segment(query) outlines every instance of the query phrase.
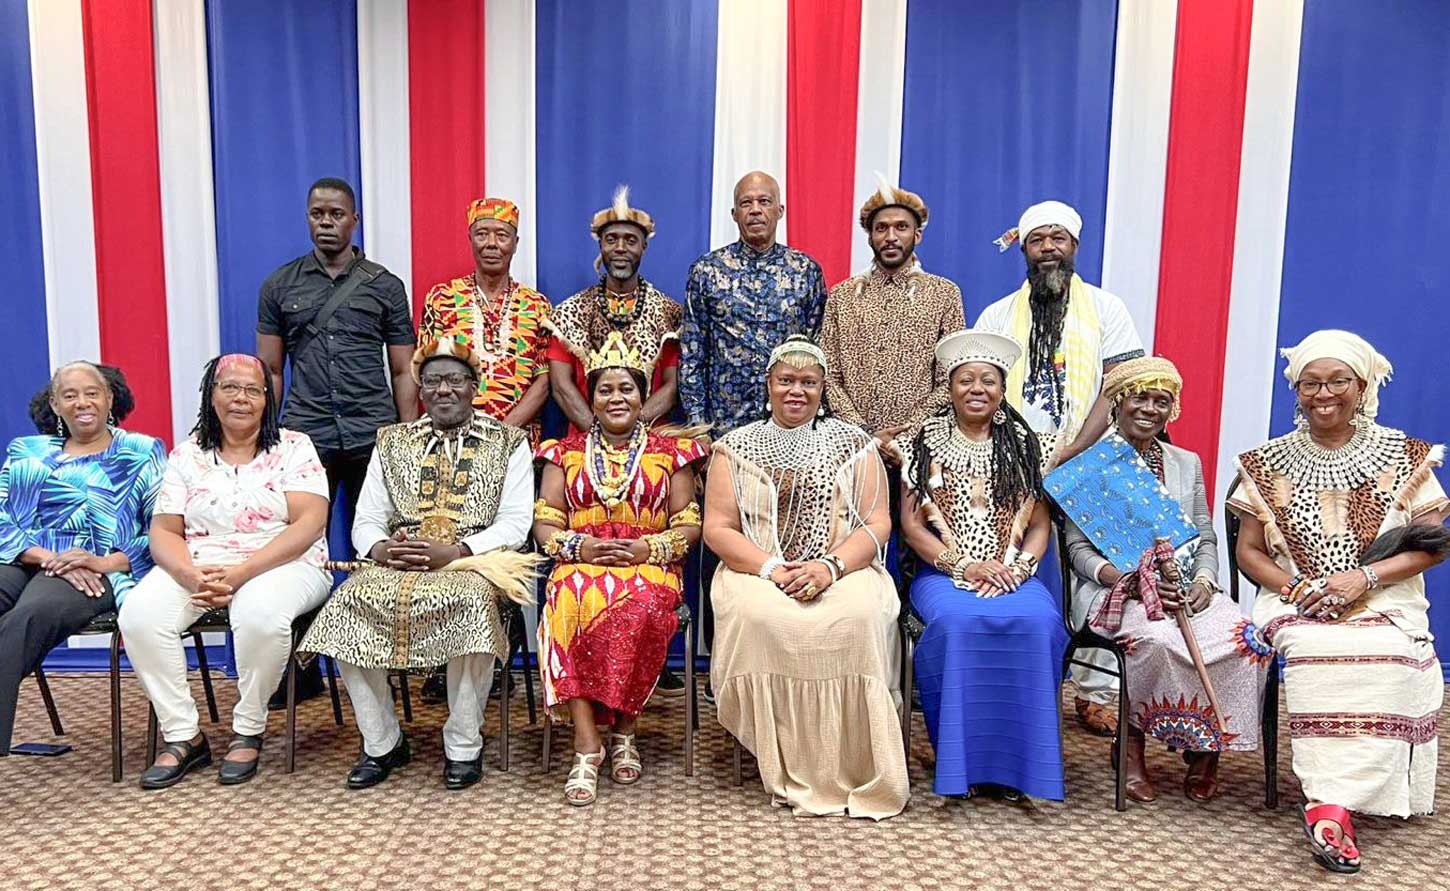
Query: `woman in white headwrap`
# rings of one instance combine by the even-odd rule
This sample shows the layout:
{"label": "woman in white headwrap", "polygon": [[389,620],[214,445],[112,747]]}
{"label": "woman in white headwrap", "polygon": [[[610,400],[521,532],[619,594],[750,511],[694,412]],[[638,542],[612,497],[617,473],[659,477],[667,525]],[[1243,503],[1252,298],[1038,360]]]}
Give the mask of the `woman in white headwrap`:
{"label": "woman in white headwrap", "polygon": [[1378,387],[1391,376],[1391,364],[1362,338],[1346,331],[1322,330],[1284,351],[1289,381],[1297,393],[1296,430],[1238,457],[1239,489],[1228,505],[1243,518],[1236,552],[1243,571],[1261,585],[1252,616],[1264,639],[1283,656],[1294,768],[1307,798],[1301,813],[1316,861],[1333,872],[1356,872],[1360,867],[1351,812],[1404,817],[1432,812],[1437,756],[1437,717],[1443,696],[1443,680],[1429,630],[1422,573],[1445,557],[1447,496],[1432,471],[1442,463],[1443,448],[1376,424]]}

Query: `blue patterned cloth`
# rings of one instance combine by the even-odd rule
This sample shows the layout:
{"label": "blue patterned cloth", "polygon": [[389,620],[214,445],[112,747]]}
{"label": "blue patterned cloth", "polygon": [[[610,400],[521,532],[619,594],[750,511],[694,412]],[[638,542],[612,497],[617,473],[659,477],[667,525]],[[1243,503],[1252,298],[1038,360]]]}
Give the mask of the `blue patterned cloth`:
{"label": "blue patterned cloth", "polygon": [[1143,552],[1152,547],[1156,536],[1167,536],[1176,550],[1200,536],[1195,525],[1130,444],[1114,433],[1050,473],[1044,480],[1044,489],[1114,567],[1124,573],[1136,570]]}
{"label": "blue patterned cloth", "polygon": [[57,436],[35,435],[12,439],[0,476],[0,563],[15,563],[20,553],[31,547],[44,547],[57,553],[76,546],[102,557],[118,551],[127,555],[131,571],[108,574],[118,607],[127,591],[152,567],[148,530],[154,503],[167,465],[164,445],[156,438],[116,429],[110,446],[103,452],[86,456],[67,456],[62,450],[64,440]]}
{"label": "blue patterned cloth", "polygon": [[765,371],[770,352],[791,334],[818,335],[825,299],[823,274],[818,263],[802,252],[778,243],[762,253],[738,241],[700,257],[690,269],[686,290],[686,306],[681,336],[680,399],[690,423],[711,423],[717,436],[764,417],[766,401]]}

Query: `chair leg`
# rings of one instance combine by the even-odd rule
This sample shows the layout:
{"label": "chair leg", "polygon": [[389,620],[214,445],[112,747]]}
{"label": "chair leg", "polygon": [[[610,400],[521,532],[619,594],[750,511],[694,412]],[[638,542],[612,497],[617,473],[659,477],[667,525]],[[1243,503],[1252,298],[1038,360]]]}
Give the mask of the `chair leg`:
{"label": "chair leg", "polygon": [[738,740],[732,736],[732,744],[733,748],[732,759],[732,778],[734,785],[738,787],[743,786],[743,767],[742,762],[743,758],[742,747]]}
{"label": "chair leg", "polygon": [[904,752],[909,764],[911,749],[912,712],[912,698],[914,690],[914,642],[909,634],[903,634],[902,692],[901,721]]}
{"label": "chair leg", "polygon": [[41,666],[37,665],[34,671],[34,675],[55,736],[64,736],[64,729],[47,678]]}
{"label": "chair leg", "polygon": [[410,723],[413,721],[413,712],[409,687],[409,677],[407,671],[399,671],[397,674],[399,680],[401,697],[403,706],[404,720]]}
{"label": "chair leg", "polygon": [[204,643],[200,632],[194,632],[192,636],[198,660],[198,668],[202,678],[210,722],[215,725],[220,721]]}
{"label": "chair leg", "polygon": [[551,770],[552,738],[553,719],[551,715],[546,711],[543,717],[542,745],[540,759],[542,771],[547,774]]}
{"label": "chair leg", "polygon": [[1126,674],[1126,661],[1124,653],[1115,647],[1112,651],[1115,659],[1119,682],[1119,697],[1118,724],[1114,742],[1115,778],[1115,809],[1120,812],[1126,810],[1126,769],[1127,753],[1126,740],[1128,731],[1127,714],[1128,692]]}
{"label": "chair leg", "polygon": [[1266,685],[1261,724],[1261,743],[1263,747],[1265,776],[1265,806],[1269,809],[1276,809],[1278,805],[1278,773],[1277,769],[1278,731],[1279,665],[1276,657],[1269,667],[1269,675]]}
{"label": "chair leg", "polygon": [[530,727],[537,722],[536,701],[533,680],[533,668],[531,664],[533,661],[526,640],[520,651],[522,664],[526,701]]}
{"label": "chair leg", "polygon": [[114,632],[111,637],[110,650],[110,678],[111,730],[112,758],[112,782],[120,782],[122,778],[122,748],[121,703],[119,658],[121,639],[119,632]]}
{"label": "chair leg", "polygon": [[153,705],[148,707],[148,729],[146,755],[146,766],[148,767],[155,762],[157,755],[157,738],[159,731],[158,717]]}
{"label": "chair leg", "polygon": [[327,681],[335,725],[339,727],[343,726],[343,718],[337,684],[335,661],[330,657],[317,656],[321,664],[325,664]]}
{"label": "chair leg", "polygon": [[510,696],[512,684],[512,674],[511,670],[513,649],[511,645],[509,657],[505,661],[502,667],[501,678],[502,685],[499,698],[500,724],[500,731],[499,738],[501,771],[508,772],[510,768],[510,748],[511,744],[510,725]]}
{"label": "chair leg", "polygon": [[297,634],[292,635],[292,646],[289,652],[288,661],[285,671],[286,717],[285,743],[286,747],[285,772],[289,774],[294,772],[295,768],[297,718],[296,711],[297,677],[300,667],[296,654]]}
{"label": "chair leg", "polygon": [[697,698],[694,650],[693,629],[692,624],[686,627],[684,635],[686,686],[685,744],[686,776],[692,778],[695,774],[695,746],[697,727]]}

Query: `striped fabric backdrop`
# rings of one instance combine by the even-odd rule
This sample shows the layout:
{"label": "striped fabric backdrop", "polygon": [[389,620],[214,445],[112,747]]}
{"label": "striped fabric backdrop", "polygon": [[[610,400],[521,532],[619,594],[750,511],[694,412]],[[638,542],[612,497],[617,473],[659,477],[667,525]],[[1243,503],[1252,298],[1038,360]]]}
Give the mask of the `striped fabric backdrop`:
{"label": "striped fabric backdrop", "polygon": [[933,215],[920,251],[925,266],[961,284],[969,318],[1022,280],[1022,258],[990,245],[1027,204],[1052,196],[1075,204],[1085,221],[1078,268],[1126,301],[1149,348],[1178,362],[1188,382],[1174,440],[1199,451],[1221,497],[1232,455],[1288,428],[1292,403],[1275,350],[1319,326],[1360,330],[1398,366],[1382,420],[1438,441],[1450,440],[1450,388],[1441,369],[1450,311],[1438,296],[1450,179],[1450,114],[1441,85],[1450,64],[1450,6],[1431,0],[1060,0],[972,5],[943,0],[0,0],[0,267],[5,270],[6,373],[0,377],[0,435],[30,432],[24,405],[54,365],[80,356],[122,364],[139,399],[131,427],[176,441],[195,419],[199,366],[219,349],[252,350],[258,285],[271,268],[307,250],[303,192],[320,175],[342,175],[358,187],[365,250],[402,277],[417,302],[430,284],[468,270],[464,204],[484,192],[516,199],[524,211],[515,275],[559,301],[592,278],[588,218],[622,181],[660,223],[643,272],[677,298],[693,258],[736,237],[728,213],[734,180],[753,167],[772,171],[785,187],[784,239],[818,257],[832,283],[866,266],[870,254],[853,218],[877,171],[924,195]]}

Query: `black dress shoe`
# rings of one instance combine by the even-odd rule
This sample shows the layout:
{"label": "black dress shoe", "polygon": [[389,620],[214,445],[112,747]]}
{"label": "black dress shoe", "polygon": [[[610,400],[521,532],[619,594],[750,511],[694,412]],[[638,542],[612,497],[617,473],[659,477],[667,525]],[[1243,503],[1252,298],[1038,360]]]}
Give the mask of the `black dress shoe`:
{"label": "black dress shoe", "polygon": [[472,760],[455,760],[445,757],[444,784],[447,789],[456,791],[466,788],[479,782],[483,777],[482,753]]}
{"label": "black dress shoe", "polygon": [[208,766],[212,763],[212,755],[208,741],[203,734],[200,742],[193,744],[190,740],[174,743],[166,743],[162,752],[171,754],[179,762],[175,765],[165,766],[152,765],[144,771],[140,779],[141,788],[150,790],[168,788],[180,782],[186,774],[193,770]]}
{"label": "black dress shoe", "polygon": [[[325,690],[320,663],[320,659],[312,659],[297,677],[296,703],[300,703],[321,695]],[[278,711],[286,709],[286,673],[269,700],[267,707],[269,711]]]}
{"label": "black dress shoe", "polygon": [[408,739],[404,733],[397,744],[390,752],[376,758],[364,752],[347,777],[347,787],[356,790],[372,787],[386,780],[393,770],[407,764],[412,759]]}
{"label": "black dress shoe", "polygon": [[228,753],[240,749],[247,748],[256,749],[257,757],[245,762],[231,761],[222,758],[218,775],[218,782],[223,785],[235,785],[247,782],[256,777],[264,738],[259,735],[234,734],[228,746]]}
{"label": "black dress shoe", "polygon": [[444,668],[435,668],[425,679],[420,688],[420,697],[423,703],[429,705],[439,705],[447,702],[447,695],[446,672]]}
{"label": "black dress shoe", "polygon": [[661,671],[654,691],[663,696],[671,697],[684,695],[686,686],[684,680],[674,673],[667,665]]}

